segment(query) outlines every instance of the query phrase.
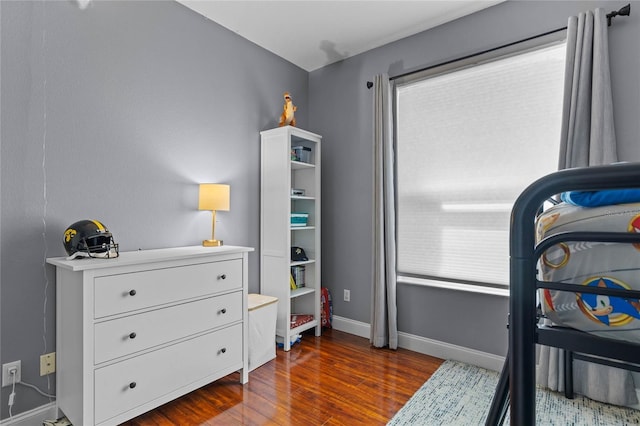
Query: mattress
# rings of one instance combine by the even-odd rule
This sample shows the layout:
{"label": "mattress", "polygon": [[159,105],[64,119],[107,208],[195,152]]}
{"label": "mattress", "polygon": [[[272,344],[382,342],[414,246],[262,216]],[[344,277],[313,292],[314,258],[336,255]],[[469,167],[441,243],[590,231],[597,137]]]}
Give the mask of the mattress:
{"label": "mattress", "polygon": [[[545,252],[539,262],[538,268],[539,280],[594,286],[640,290],[640,244],[585,242],[567,242],[555,245]],[[634,299],[565,292],[544,289],[539,292],[543,312],[553,323],[606,337],[636,342],[640,342],[640,300]],[[575,231],[640,232],[640,203],[611,205],[590,208],[561,203],[547,210],[538,217],[536,224],[536,237],[538,242],[544,238],[557,233]]]}

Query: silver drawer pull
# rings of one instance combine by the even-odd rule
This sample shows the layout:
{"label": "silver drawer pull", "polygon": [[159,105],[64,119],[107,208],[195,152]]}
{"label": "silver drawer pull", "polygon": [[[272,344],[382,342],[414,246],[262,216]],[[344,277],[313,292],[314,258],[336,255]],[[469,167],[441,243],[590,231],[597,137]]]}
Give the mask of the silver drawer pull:
{"label": "silver drawer pull", "polygon": [[217,278],[224,280],[226,279],[226,274],[222,274]]}
{"label": "silver drawer pull", "polygon": [[129,384],[129,388],[131,389],[133,389],[137,386],[136,382],[132,382]]}
{"label": "silver drawer pull", "polygon": [[226,314],[227,311],[226,308],[224,308],[219,311],[221,314]]}
{"label": "silver drawer pull", "polygon": [[135,339],[137,335],[135,332],[133,332],[129,334],[129,338],[131,339]]}
{"label": "silver drawer pull", "polygon": [[129,291],[129,295],[131,296],[135,296],[137,293],[135,289],[133,289]]}

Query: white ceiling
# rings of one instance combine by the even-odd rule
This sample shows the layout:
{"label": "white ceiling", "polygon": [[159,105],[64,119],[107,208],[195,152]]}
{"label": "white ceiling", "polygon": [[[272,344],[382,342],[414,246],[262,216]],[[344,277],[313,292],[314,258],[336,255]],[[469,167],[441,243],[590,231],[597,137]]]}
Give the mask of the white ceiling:
{"label": "white ceiling", "polygon": [[261,0],[248,1],[240,0],[231,1],[209,0],[177,0],[177,1],[247,39],[304,69],[310,71],[453,20],[499,3],[505,0],[477,0],[473,1],[453,0],[374,1],[330,0],[297,0],[283,1]]}

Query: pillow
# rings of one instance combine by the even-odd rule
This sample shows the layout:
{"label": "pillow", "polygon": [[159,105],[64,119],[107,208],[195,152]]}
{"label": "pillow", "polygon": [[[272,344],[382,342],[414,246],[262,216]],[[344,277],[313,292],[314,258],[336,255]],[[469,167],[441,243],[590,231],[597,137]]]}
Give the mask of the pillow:
{"label": "pillow", "polygon": [[566,192],[561,194],[561,200],[574,205],[586,207],[593,207],[618,204],[633,203],[640,202],[640,189],[612,189],[614,190],[590,191],[574,191]]}

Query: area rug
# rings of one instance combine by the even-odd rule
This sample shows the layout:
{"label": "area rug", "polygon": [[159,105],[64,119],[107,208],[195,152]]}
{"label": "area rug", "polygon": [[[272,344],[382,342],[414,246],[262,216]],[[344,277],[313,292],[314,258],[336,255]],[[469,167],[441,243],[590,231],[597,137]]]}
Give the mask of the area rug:
{"label": "area rug", "polygon": [[[389,426],[408,425],[484,425],[499,377],[497,372],[454,361],[445,361],[441,366],[388,423]],[[579,396],[572,400],[565,398],[563,394],[538,389],[536,395],[536,423],[540,425],[556,425],[561,426],[572,425],[607,426],[640,425],[640,411],[601,403]],[[504,424],[509,424],[509,414]]]}

